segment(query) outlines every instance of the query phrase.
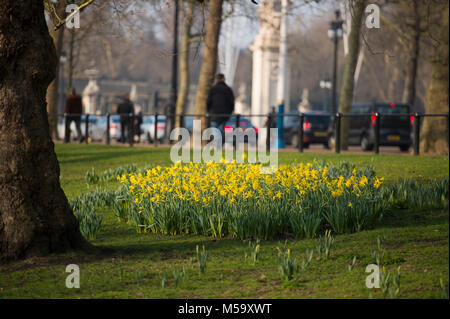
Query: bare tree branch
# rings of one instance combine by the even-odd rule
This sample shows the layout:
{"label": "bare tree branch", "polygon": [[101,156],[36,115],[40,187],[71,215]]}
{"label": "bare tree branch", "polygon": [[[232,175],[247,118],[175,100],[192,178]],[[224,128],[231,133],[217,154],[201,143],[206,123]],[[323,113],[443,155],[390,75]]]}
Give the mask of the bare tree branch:
{"label": "bare tree branch", "polygon": [[[96,0],[88,0],[82,4],[75,10],[64,19],[59,21],[59,23],[57,24],[55,24],[55,30],[59,29],[61,27],[76,14],[86,7],[94,2]],[[51,0],[47,0],[47,2],[49,1]]]}

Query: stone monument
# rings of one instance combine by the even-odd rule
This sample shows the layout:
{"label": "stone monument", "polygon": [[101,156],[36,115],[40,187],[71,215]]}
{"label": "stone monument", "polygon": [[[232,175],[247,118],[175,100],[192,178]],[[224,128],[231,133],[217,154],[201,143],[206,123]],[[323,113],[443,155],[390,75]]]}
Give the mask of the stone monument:
{"label": "stone monument", "polygon": [[[281,102],[277,100],[277,91],[278,73],[280,38],[281,6],[281,0],[266,0],[259,5],[258,11],[260,30],[250,48],[253,53],[252,96],[251,109],[251,114],[267,114],[271,111],[271,107],[275,107]],[[288,87],[289,85],[289,74],[287,71],[285,81],[286,85],[285,94],[285,110],[289,109]],[[255,117],[252,122],[258,127],[262,127],[267,119],[260,117]]]}
{"label": "stone monument", "polygon": [[304,88],[302,92],[302,99],[297,108],[300,113],[311,111],[311,105],[309,99],[309,90],[306,88]]}
{"label": "stone monument", "polygon": [[84,89],[82,93],[82,100],[84,111],[84,113],[89,114],[95,114],[99,111],[98,104],[100,96],[100,89],[97,82],[98,70],[92,69],[85,72],[89,79],[89,81],[87,85]]}

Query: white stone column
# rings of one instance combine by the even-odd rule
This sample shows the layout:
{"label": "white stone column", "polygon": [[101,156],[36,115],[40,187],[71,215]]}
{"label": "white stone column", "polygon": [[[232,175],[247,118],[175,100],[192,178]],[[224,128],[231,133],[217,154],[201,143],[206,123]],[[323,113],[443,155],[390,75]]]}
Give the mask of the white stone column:
{"label": "white stone column", "polygon": [[82,100],[84,111],[84,113],[89,114],[96,114],[97,110],[99,109],[97,104],[98,104],[99,97],[100,93],[100,89],[97,82],[97,78],[98,72],[95,70],[87,70],[86,73],[89,77],[89,81],[87,85],[84,89],[82,93]]}
{"label": "white stone column", "polygon": [[[261,110],[262,90],[262,73],[263,68],[262,63],[262,50],[258,47],[253,53],[253,63],[252,67],[253,71],[252,78],[252,95],[251,114],[260,114]],[[260,118],[255,118],[251,120],[255,125],[260,126]]]}
{"label": "white stone column", "polygon": [[284,104],[286,100],[286,86],[287,64],[287,4],[287,0],[282,0],[282,5],[280,27],[280,33],[279,56],[278,83],[277,84],[277,99],[278,104]]}
{"label": "white stone column", "polygon": [[[260,4],[258,11],[259,17],[260,31],[256,37],[250,48],[253,53],[252,95],[251,110],[252,114],[267,114],[271,111],[271,107],[275,107],[279,104],[280,100],[279,96],[283,96],[285,101],[285,108],[288,109],[289,93],[289,76],[287,52],[287,38],[285,42],[284,55],[282,59],[283,70],[279,70],[280,64],[280,41],[281,9],[280,0],[266,0]],[[253,123],[259,127],[263,126],[266,123],[267,117],[255,119]],[[283,88],[280,94],[277,90],[279,85]],[[283,74],[281,82],[279,83],[280,71]],[[287,22],[285,28],[287,27]]]}

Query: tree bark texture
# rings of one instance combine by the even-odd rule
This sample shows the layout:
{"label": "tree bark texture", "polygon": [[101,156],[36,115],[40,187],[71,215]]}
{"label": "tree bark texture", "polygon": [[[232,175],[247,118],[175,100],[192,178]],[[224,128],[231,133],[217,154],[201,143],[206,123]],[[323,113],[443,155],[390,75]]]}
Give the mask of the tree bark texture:
{"label": "tree bark texture", "polygon": [[[64,26],[54,31],[54,27],[52,24],[50,34],[53,40],[56,50],[57,59],[55,76],[53,81],[50,84],[47,90],[46,101],[47,99],[47,107],[49,126],[50,130],[50,134],[53,140],[59,139],[57,128],[58,118],[56,115],[58,112],[58,97],[60,74],[60,65],[59,60],[62,51],[64,31]],[[60,0],[57,3],[56,11],[59,17],[65,18],[65,9],[66,1]]]}
{"label": "tree bark texture", "polygon": [[34,255],[42,255],[74,249],[91,247],[80,233],[78,223],[60,186],[59,177],[59,166],[50,135],[45,101],[47,87],[55,76],[56,62],[55,48],[45,21],[43,1],[27,0],[0,0],[0,260],[18,259]]}
{"label": "tree bark texture", "polygon": [[[205,114],[207,110],[206,104],[209,91],[213,83],[217,65],[219,37],[222,19],[222,10],[223,0],[210,0],[209,14],[206,29],[205,42],[203,55],[203,59],[200,72],[196,97],[195,108],[195,114]],[[202,121],[202,129],[205,128],[206,122],[204,118],[200,118]]]}
{"label": "tree bark texture", "polygon": [[[181,49],[179,55],[179,65],[180,85],[176,105],[176,114],[181,114],[185,112],[186,108],[190,82],[189,75],[189,58],[190,42],[191,34],[190,34],[193,23],[194,15],[193,16],[194,7],[194,3],[192,0],[188,0],[184,12],[184,23],[181,42]],[[182,116],[176,118],[177,120],[174,127],[183,127],[184,125]]]}
{"label": "tree bark texture", "polygon": [[[427,91],[425,107],[426,113],[449,113],[449,2],[447,1],[446,6],[443,12],[442,23],[440,24],[439,43],[435,48],[435,52],[434,57],[431,62],[432,68],[431,79]],[[449,142],[448,120],[442,117],[424,117],[421,135],[420,148],[422,153],[449,155],[448,140]]]}
{"label": "tree bark texture", "polygon": [[409,44],[409,48],[407,54],[406,72],[405,79],[405,85],[403,93],[402,102],[411,105],[412,109],[414,109],[414,106],[416,94],[416,81],[418,70],[418,64],[420,48],[421,29],[421,18],[420,16],[418,0],[414,0],[409,3],[413,8],[413,19],[414,23],[411,32],[411,36],[408,40]]}
{"label": "tree bark texture", "polygon": [[[348,45],[349,47],[345,65],[343,82],[340,96],[339,109],[341,113],[351,113],[351,105],[353,100],[354,82],[354,76],[358,58],[360,47],[360,33],[362,21],[363,19],[366,0],[356,0],[354,3],[354,10],[351,25],[351,29],[348,40]],[[345,151],[348,147],[348,132],[350,119],[344,117],[341,121],[341,149]]]}

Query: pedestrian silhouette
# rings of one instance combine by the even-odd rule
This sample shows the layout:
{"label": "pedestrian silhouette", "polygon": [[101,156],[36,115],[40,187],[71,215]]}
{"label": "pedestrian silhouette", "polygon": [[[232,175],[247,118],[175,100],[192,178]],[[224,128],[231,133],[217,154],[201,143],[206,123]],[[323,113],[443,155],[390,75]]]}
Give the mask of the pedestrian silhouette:
{"label": "pedestrian silhouette", "polygon": [[211,125],[217,128],[221,131],[222,137],[222,141],[224,141],[224,126],[230,117],[234,110],[235,105],[235,99],[234,94],[232,90],[225,82],[225,76],[222,74],[218,74],[216,77],[216,84],[210,89],[207,100],[207,110],[211,117]]}
{"label": "pedestrian silhouette", "polygon": [[81,144],[85,139],[81,131],[81,116],[83,107],[82,106],[82,100],[80,96],[76,94],[76,89],[72,88],[70,93],[66,100],[65,109],[66,116],[65,117],[65,136],[64,143],[68,143],[70,140],[71,131],[70,127],[73,120],[75,123],[77,134],[78,139]]}
{"label": "pedestrian silhouette", "polygon": [[126,141],[126,137],[127,137],[131,135],[131,138],[133,138],[133,132],[131,132],[130,121],[130,115],[131,113],[133,117],[134,115],[134,106],[129,97],[129,93],[125,93],[123,97],[122,98],[122,102],[118,105],[117,112],[120,116],[121,134],[119,141],[123,143],[127,142]]}

